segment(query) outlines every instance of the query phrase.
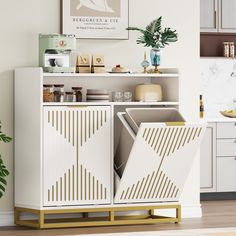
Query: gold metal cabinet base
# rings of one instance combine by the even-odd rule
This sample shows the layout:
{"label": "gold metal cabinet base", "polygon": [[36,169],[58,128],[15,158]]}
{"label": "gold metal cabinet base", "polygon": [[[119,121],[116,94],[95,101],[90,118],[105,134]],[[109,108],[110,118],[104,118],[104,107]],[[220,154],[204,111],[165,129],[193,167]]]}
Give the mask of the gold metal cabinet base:
{"label": "gold metal cabinet base", "polygon": [[[181,220],[181,205],[160,205],[158,206],[140,206],[118,207],[89,209],[71,209],[49,210],[36,210],[32,209],[15,207],[15,224],[18,225],[31,227],[41,229],[57,228],[78,227],[100,226],[123,225],[148,224],[152,224],[162,222],[168,222],[179,223]],[[167,217],[155,215],[154,211],[159,209],[175,209],[175,217]],[[35,220],[21,220],[21,213],[29,213],[34,214],[39,218]],[[146,211],[149,212],[145,215],[123,215],[120,213],[130,211]],[[76,214],[78,213],[81,215],[76,219],[73,215],[73,218],[55,218],[58,216],[62,216],[66,214]],[[100,213],[107,213],[108,216],[104,217],[90,217],[88,213]],[[46,216],[50,216],[48,215],[53,215],[54,219],[47,219]]]}

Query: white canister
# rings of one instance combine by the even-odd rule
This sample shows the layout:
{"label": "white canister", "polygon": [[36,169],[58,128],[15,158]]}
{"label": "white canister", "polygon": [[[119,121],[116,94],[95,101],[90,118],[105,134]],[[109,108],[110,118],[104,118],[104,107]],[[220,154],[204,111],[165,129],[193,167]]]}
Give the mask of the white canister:
{"label": "white canister", "polygon": [[141,85],[137,85],[135,89],[135,101],[150,102],[155,102],[162,101],[162,89],[160,85],[158,84],[139,84]]}

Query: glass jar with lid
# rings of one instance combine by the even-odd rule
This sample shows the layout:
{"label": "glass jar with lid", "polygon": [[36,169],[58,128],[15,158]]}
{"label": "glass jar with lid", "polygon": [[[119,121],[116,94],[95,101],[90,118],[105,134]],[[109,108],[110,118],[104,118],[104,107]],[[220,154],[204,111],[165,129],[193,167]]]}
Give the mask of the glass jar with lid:
{"label": "glass jar with lid", "polygon": [[76,97],[75,92],[66,92],[65,95],[65,102],[75,102],[76,101]]}
{"label": "glass jar with lid", "polygon": [[75,99],[76,97],[75,101],[78,102],[82,102],[82,91],[81,93],[82,87],[72,87],[72,91],[73,90],[75,94]]}
{"label": "glass jar with lid", "polygon": [[53,85],[49,84],[44,84],[43,87],[43,102],[53,102],[54,100]]}
{"label": "glass jar with lid", "polygon": [[54,91],[54,102],[64,102],[64,92],[58,91]]}
{"label": "glass jar with lid", "polygon": [[64,84],[54,84],[54,91],[58,91],[64,93]]}

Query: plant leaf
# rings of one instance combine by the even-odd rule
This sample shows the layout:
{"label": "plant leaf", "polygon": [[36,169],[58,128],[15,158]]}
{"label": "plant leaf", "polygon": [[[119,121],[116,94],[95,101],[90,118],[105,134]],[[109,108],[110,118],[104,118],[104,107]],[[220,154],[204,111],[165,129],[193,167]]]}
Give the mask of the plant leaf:
{"label": "plant leaf", "polygon": [[134,27],[128,27],[127,30],[136,31],[138,31],[144,34],[145,32],[146,31],[140,28]]}
{"label": "plant leaf", "polygon": [[13,140],[12,139],[12,138],[8,136],[7,136],[4,134],[0,133],[0,141],[2,141],[6,143],[7,143]]}
{"label": "plant leaf", "polygon": [[5,192],[5,187],[2,185],[0,185],[0,191]]}
{"label": "plant leaf", "polygon": [[148,31],[152,33],[153,35],[155,32],[159,32],[161,31],[161,27],[162,17],[158,17],[160,18],[154,20],[146,27],[146,31]]}
{"label": "plant leaf", "polygon": [[3,185],[7,185],[7,181],[2,177],[0,177],[0,183],[5,184]]}

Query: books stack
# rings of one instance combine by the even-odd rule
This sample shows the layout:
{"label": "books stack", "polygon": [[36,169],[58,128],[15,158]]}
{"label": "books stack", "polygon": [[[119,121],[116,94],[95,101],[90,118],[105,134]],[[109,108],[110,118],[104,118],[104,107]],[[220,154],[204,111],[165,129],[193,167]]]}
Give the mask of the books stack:
{"label": "books stack", "polygon": [[104,89],[87,89],[87,93],[86,98],[87,102],[109,102],[110,97],[109,94],[108,90]]}

